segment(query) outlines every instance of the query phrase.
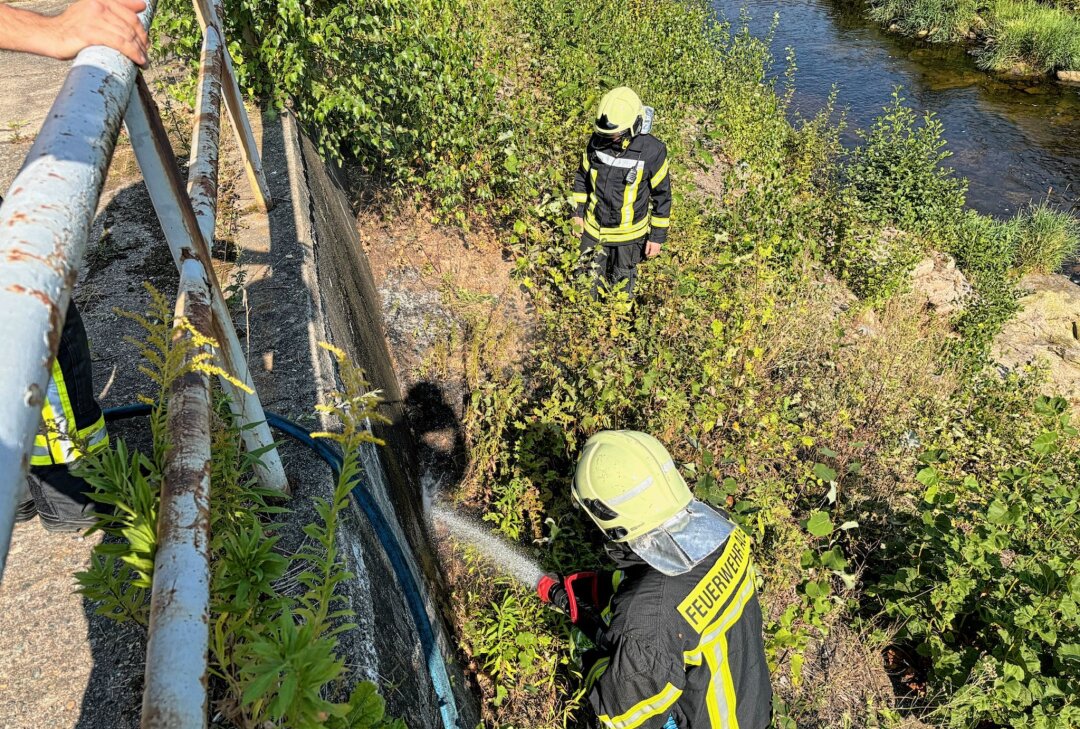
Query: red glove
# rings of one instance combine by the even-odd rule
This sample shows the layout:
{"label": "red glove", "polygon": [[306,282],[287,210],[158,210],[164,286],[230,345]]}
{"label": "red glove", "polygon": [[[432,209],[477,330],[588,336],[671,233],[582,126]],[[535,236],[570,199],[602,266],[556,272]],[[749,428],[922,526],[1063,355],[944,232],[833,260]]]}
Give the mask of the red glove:
{"label": "red glove", "polygon": [[597,572],[583,571],[561,578],[556,575],[543,575],[537,583],[537,592],[541,601],[552,605],[569,616],[571,622],[577,625],[585,613],[595,614],[599,609],[599,588]]}

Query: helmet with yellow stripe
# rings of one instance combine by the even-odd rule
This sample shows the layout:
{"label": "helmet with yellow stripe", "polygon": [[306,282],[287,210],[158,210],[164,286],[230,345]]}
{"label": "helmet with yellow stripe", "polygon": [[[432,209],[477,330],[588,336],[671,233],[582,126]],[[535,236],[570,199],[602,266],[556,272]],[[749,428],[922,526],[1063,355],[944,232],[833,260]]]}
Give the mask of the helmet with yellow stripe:
{"label": "helmet with yellow stripe", "polygon": [[733,524],[708,506],[695,499],[665,447],[653,436],[640,431],[601,431],[588,440],[578,461],[572,491],[573,496],[610,540],[624,544],[653,567],[669,575],[682,574],[700,562],[722,544],[732,530]]}

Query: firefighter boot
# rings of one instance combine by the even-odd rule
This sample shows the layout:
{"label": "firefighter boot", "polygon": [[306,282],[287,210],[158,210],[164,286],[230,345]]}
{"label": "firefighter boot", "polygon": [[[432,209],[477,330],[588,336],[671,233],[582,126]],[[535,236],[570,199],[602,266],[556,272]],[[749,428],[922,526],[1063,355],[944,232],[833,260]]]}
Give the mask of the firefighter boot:
{"label": "firefighter boot", "polygon": [[32,467],[28,480],[40,520],[45,529],[51,532],[72,532],[89,528],[97,522],[94,516],[95,504],[87,495],[91,488],[84,480],[71,474],[67,465],[58,465]]}

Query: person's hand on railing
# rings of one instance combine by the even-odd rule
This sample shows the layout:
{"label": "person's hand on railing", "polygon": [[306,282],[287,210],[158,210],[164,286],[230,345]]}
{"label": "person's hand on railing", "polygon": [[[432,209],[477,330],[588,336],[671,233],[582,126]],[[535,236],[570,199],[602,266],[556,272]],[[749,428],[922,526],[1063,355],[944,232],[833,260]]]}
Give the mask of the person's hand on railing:
{"label": "person's hand on railing", "polygon": [[0,4],[0,48],[37,54],[62,60],[72,59],[84,48],[94,45],[108,46],[122,53],[141,67],[148,63],[149,38],[137,15],[145,8],[144,0],[77,0],[57,16],[46,16]]}

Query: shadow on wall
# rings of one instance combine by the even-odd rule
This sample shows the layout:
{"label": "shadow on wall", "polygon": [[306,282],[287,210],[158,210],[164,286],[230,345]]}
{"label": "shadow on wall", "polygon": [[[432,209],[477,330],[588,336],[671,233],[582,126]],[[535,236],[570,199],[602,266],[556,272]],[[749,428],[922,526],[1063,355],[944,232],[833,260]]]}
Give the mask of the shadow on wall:
{"label": "shadow on wall", "polygon": [[441,386],[431,381],[422,381],[411,385],[405,400],[407,416],[417,444],[417,451],[422,471],[422,486],[425,492],[425,498],[430,498],[434,493],[453,492],[462,481],[468,465],[464,434],[456,410],[450,405]]}

